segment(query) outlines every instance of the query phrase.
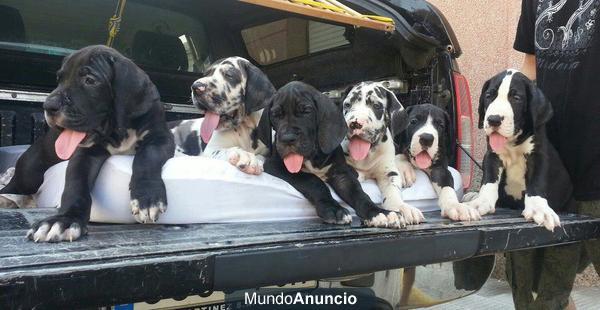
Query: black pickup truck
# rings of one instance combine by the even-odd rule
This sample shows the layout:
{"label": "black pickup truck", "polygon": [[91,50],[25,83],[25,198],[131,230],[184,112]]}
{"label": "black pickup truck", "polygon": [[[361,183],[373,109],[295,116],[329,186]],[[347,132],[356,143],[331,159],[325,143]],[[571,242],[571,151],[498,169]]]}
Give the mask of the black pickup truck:
{"label": "black pickup truck", "polygon": [[[302,292],[306,294],[352,294],[360,297],[356,306],[367,309],[407,308],[437,304],[473,293],[481,287],[492,271],[495,253],[561,244],[600,237],[600,220],[575,215],[561,214],[562,227],[551,232],[523,220],[517,212],[500,210],[478,222],[453,222],[441,218],[438,211],[426,213],[427,222],[401,230],[362,228],[356,220],[351,226],[323,225],[318,219],[281,222],[178,225],[123,225],[91,224],[88,236],[74,243],[36,244],[25,239],[25,233],[32,222],[55,211],[47,209],[0,210],[0,309],[113,307],[117,309],[193,308],[208,309],[248,308],[241,292]],[[212,60],[235,55],[250,59],[266,72],[277,88],[290,80],[302,80],[315,86],[337,101],[348,84],[366,80],[381,80],[398,95],[404,105],[431,103],[446,109],[455,121],[451,133],[456,143],[449,145],[452,165],[461,172],[464,188],[470,185],[474,167],[466,153],[473,152],[474,136],[469,88],[455,61],[462,53],[456,37],[441,12],[424,0],[344,0],[346,5],[363,14],[390,17],[396,27],[390,32],[366,29],[232,0],[78,0],[0,0],[0,146],[29,144],[46,129],[40,105],[56,84],[55,73],[65,55],[86,45],[108,43],[110,18],[121,23],[110,44],[145,69],[160,91],[170,120],[199,117],[189,98],[189,86]],[[8,168],[15,162],[1,162],[0,167]]]}

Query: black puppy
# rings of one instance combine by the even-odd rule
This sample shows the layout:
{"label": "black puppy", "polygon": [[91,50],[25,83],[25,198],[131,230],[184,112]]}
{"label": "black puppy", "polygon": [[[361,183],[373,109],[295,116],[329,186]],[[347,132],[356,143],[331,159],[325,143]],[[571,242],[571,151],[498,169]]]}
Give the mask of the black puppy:
{"label": "black puppy", "polygon": [[57,75],[58,86],[48,97],[43,105],[47,122],[51,129],[46,135],[35,142],[18,160],[14,177],[0,193],[25,194],[34,194],[43,182],[44,172],[51,166],[63,160],[70,160],[67,168],[65,186],[57,216],[49,217],[33,225],[27,236],[34,241],[53,242],[76,239],[85,234],[90,215],[91,203],[90,191],[105,160],[112,154],[135,154],[130,184],[132,212],[138,222],[154,222],[166,208],[167,200],[165,186],[161,178],[162,165],[174,154],[173,137],[166,125],[163,107],[157,89],[146,74],[131,61],[113,49],[103,46],[89,46],[66,57]]}
{"label": "black puppy", "polygon": [[523,216],[528,220],[544,226],[550,231],[561,224],[555,211],[563,211],[570,208],[572,187],[568,174],[559,157],[558,153],[550,143],[546,135],[545,125],[551,118],[553,113],[551,105],[540,90],[523,74],[515,70],[506,70],[493,77],[484,84],[479,107],[479,128],[484,129],[488,140],[488,149],[483,162],[484,168],[482,186],[476,198],[468,203],[479,210],[480,214],[494,213],[496,206],[523,210]]}
{"label": "black puppy", "polygon": [[408,106],[407,110],[408,118],[408,126],[404,133],[400,135],[398,143],[402,152],[410,161],[414,165],[429,175],[434,189],[438,195],[438,202],[442,215],[453,220],[467,221],[481,219],[476,209],[459,202],[458,198],[454,189],[454,181],[452,175],[448,169],[448,157],[446,153],[449,148],[450,139],[449,135],[450,125],[450,117],[442,108],[429,104]]}
{"label": "black puppy", "polygon": [[[368,226],[400,228],[403,222],[400,214],[377,207],[363,191],[357,179],[358,175],[354,169],[347,164],[340,144],[347,132],[346,123],[342,113],[336,105],[312,86],[299,82],[290,82],[277,91],[263,113],[257,130],[258,136],[272,152],[264,164],[265,172],[285,180],[305,196],[316,208],[318,214],[326,223],[347,224],[353,221],[348,211],[339,205],[334,199],[324,181],[331,185],[337,194],[355,210]],[[272,127],[275,132],[275,141],[272,145]]]}

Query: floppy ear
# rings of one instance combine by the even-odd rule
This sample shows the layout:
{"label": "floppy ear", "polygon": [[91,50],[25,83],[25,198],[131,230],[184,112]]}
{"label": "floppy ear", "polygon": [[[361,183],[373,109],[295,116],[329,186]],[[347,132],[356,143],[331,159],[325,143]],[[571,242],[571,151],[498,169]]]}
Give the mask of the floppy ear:
{"label": "floppy ear", "polygon": [[406,111],[396,96],[393,92],[384,87],[380,87],[385,91],[387,99],[387,111],[390,121],[389,126],[392,136],[394,137],[401,132],[405,130],[408,122],[408,116]]}
{"label": "floppy ear", "polygon": [[273,95],[276,90],[264,72],[250,62],[246,60],[240,62],[239,66],[245,70],[247,79],[246,78],[245,97],[245,107],[246,115],[261,109],[266,105],[268,99]]}
{"label": "floppy ear", "polygon": [[491,80],[487,80],[489,81],[486,81],[482,88],[481,94],[479,100],[478,115],[479,113],[478,127],[479,129],[483,129],[485,113],[486,113],[485,106],[485,95],[489,87],[490,83]]}
{"label": "floppy ear", "polygon": [[147,75],[129,59],[119,55],[107,55],[108,59],[112,62],[113,72],[112,85],[114,105],[114,114],[117,130],[125,130],[128,126],[129,120],[143,115],[149,111],[155,102],[160,101],[160,97],[156,88]]}
{"label": "floppy ear", "polygon": [[271,106],[272,98],[270,98],[265,106],[258,124],[256,130],[255,128],[256,137],[265,144],[270,151],[272,148],[272,125],[270,119],[270,110]]}
{"label": "floppy ear", "polygon": [[527,88],[527,108],[532,124],[534,130],[540,127],[545,125],[553,116],[553,110],[552,106],[550,102],[543,93],[533,82],[528,80]]}
{"label": "floppy ear", "polygon": [[317,130],[319,147],[323,153],[327,154],[333,152],[341,143],[347,132],[347,126],[343,114],[331,100],[314,88],[311,92],[317,109]]}

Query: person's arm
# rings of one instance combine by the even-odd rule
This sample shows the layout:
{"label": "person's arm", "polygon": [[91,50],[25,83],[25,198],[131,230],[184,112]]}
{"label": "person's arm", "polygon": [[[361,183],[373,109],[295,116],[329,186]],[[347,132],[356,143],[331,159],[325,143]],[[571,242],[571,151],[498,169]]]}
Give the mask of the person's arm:
{"label": "person's arm", "polygon": [[521,70],[522,73],[526,75],[529,79],[534,80],[536,80],[536,58],[534,54],[525,54],[525,56]]}

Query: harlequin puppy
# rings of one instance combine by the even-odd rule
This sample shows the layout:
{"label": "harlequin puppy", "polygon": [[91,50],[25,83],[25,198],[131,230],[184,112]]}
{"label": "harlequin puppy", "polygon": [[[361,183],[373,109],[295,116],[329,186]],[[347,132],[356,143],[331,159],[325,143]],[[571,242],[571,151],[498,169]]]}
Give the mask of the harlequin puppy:
{"label": "harlequin puppy", "polygon": [[414,181],[415,174],[411,165],[407,161],[401,166],[402,172],[396,164],[394,137],[406,128],[407,122],[406,112],[396,96],[390,90],[375,82],[363,82],[358,84],[351,89],[343,102],[343,112],[348,131],[342,143],[342,147],[346,156],[346,161],[359,173],[359,179],[375,179],[384,198],[383,203],[383,209],[400,211],[408,224],[417,224],[424,219],[421,211],[409,205],[403,201],[400,189],[405,186],[410,186]]}
{"label": "harlequin puppy", "polygon": [[260,174],[267,149],[256,137],[254,131],[257,126],[266,102],[276,90],[265,74],[246,59],[238,57],[229,57],[213,63],[205,72],[205,76],[195,81],[192,86],[192,103],[206,115],[199,126],[200,121],[185,121],[173,132],[181,143],[177,145],[184,153],[191,154],[201,151],[199,135],[206,146],[202,151],[202,155],[227,160],[244,172],[251,174]]}
{"label": "harlequin puppy", "polygon": [[572,188],[568,174],[561,161],[557,152],[549,142],[546,133],[545,125],[551,118],[553,113],[551,105],[540,90],[523,74],[515,70],[507,70],[493,77],[484,84],[479,107],[479,127],[485,130],[489,147],[484,158],[483,184],[476,198],[468,203],[482,214],[493,213],[496,206],[523,210],[523,216],[529,221],[533,221],[551,231],[561,223],[555,211],[562,211],[570,207]]}
{"label": "harlequin puppy", "polygon": [[[329,184],[342,199],[355,209],[358,216],[369,226],[400,228],[403,224],[402,216],[395,212],[378,208],[361,188],[356,171],[347,164],[340,144],[347,132],[345,121],[337,106],[328,98],[313,87],[301,82],[290,82],[276,92],[261,118],[258,133],[259,138],[272,150],[264,165],[265,172],[285,180],[305,196],[316,208],[317,213],[326,223],[347,224],[353,221],[348,211],[339,205],[332,196],[325,182]],[[271,142],[273,128],[275,132],[275,142]]]}
{"label": "harlequin puppy", "polygon": [[137,222],[155,222],[161,212],[165,212],[167,204],[166,190],[161,175],[162,166],[174,153],[173,138],[166,125],[163,107],[158,91],[147,75],[131,61],[113,49],[103,46],[89,46],[66,57],[57,75],[58,85],[47,98],[43,105],[46,120],[51,129],[46,135],[36,141],[18,160],[14,177],[0,192],[26,195],[35,193],[43,181],[45,170],[62,160],[69,160],[66,174],[65,187],[57,214],[35,223],[27,235],[31,240],[45,242],[72,241],[85,234],[90,215],[91,201],[90,191],[104,162],[109,156],[117,154],[135,154],[130,184],[131,198],[130,207]]}
{"label": "harlequin puppy", "polygon": [[410,161],[414,165],[429,175],[434,189],[438,195],[438,202],[443,216],[458,221],[480,220],[480,216],[476,209],[459,201],[455,192],[453,178],[448,168],[448,158],[446,154],[450,142],[449,139],[450,117],[445,111],[438,107],[430,104],[414,105],[407,108],[408,120],[408,126],[404,133],[399,136],[400,140],[399,144],[404,154]]}

